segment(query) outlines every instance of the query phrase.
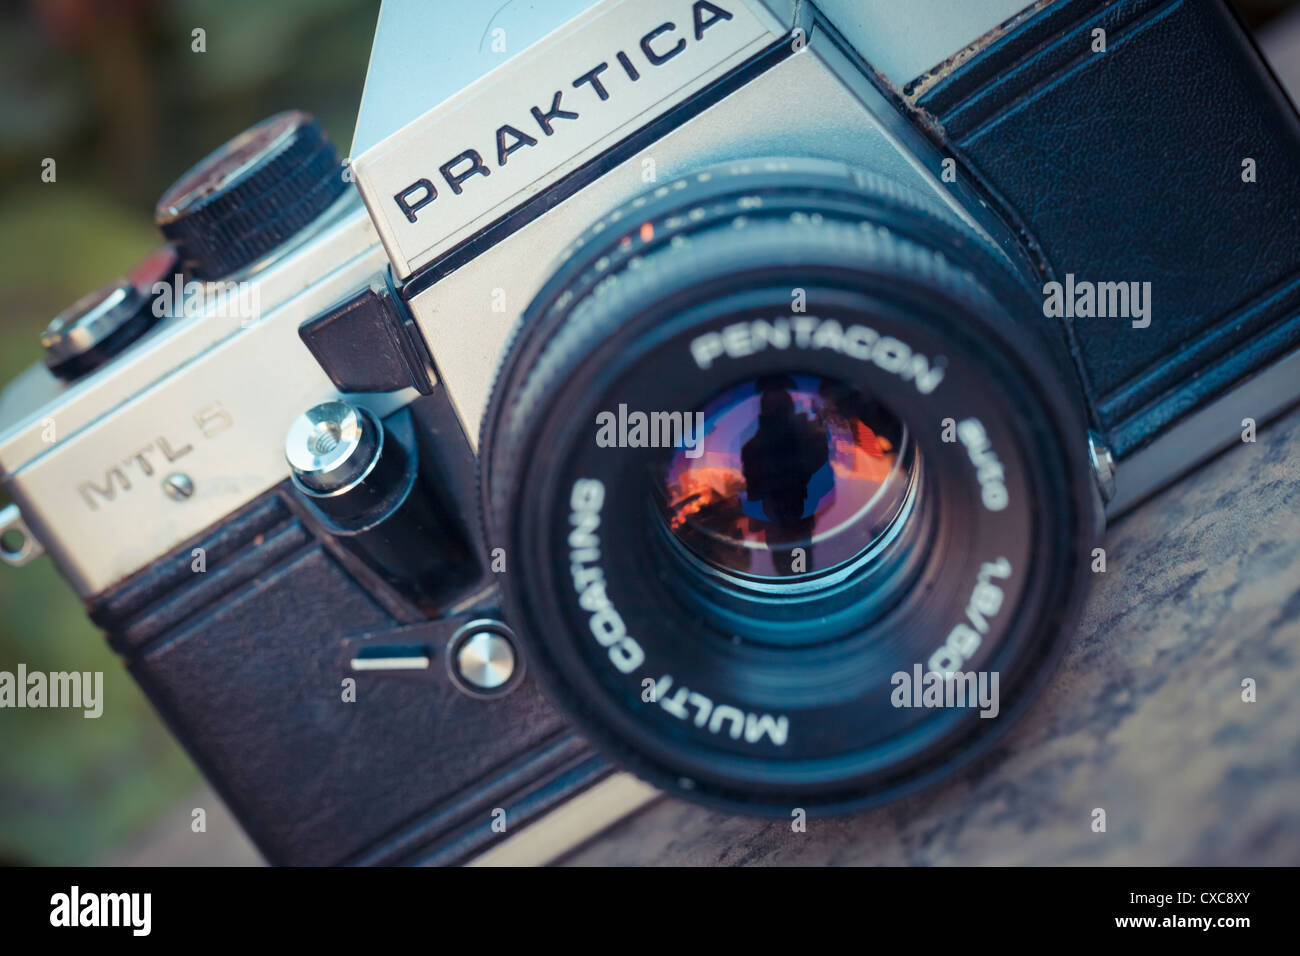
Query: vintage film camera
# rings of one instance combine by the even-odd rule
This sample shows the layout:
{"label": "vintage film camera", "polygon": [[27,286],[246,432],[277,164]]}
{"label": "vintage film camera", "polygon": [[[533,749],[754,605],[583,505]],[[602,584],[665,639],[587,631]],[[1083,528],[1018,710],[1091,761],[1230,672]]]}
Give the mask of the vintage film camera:
{"label": "vintage film camera", "polygon": [[[1217,0],[822,0],[544,0],[484,5],[386,0],[381,13],[350,160],[342,165],[309,115],[282,113],[236,138],[184,175],[156,210],[169,248],[52,322],[45,360],[10,385],[0,404],[0,471],[14,503],[2,516],[10,564],[50,554],[166,720],[271,862],[298,864],[549,860],[665,790],[740,813],[834,812],[868,806],[927,785],[987,749],[1042,688],[1076,617],[1102,523],[1238,438],[1243,416],[1263,422],[1300,394],[1300,126],[1232,8]],[[998,676],[996,710],[898,707],[890,679],[910,671]]]}

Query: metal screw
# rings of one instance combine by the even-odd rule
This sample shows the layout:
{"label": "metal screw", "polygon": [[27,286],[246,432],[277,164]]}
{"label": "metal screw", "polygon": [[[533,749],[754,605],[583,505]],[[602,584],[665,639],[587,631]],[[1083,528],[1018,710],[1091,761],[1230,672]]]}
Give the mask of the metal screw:
{"label": "metal screw", "polygon": [[162,486],[167,495],[174,500],[183,501],[191,497],[194,493],[194,484],[190,477],[183,473],[172,473],[163,479]]}
{"label": "metal screw", "polygon": [[1114,496],[1116,487],[1115,482],[1116,465],[1113,454],[1097,433],[1089,431],[1088,436],[1089,456],[1094,474],[1103,502],[1107,504]]}

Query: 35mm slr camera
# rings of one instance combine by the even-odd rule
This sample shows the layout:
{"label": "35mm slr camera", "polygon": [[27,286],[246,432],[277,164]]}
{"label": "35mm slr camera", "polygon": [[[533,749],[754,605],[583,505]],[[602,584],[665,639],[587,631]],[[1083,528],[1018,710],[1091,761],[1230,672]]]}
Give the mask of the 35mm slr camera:
{"label": "35mm slr camera", "polygon": [[[1076,617],[1105,515],[1117,514],[1295,400],[1300,389],[1300,125],[1230,6],[1218,0],[821,0],[565,0],[485,5],[385,0],[350,159],[344,164],[308,114],[281,113],[235,138],[188,171],[157,205],[166,246],[129,275],[71,306],[45,333],[46,359],[10,385],[0,403],[0,471],[14,503],[3,515],[10,564],[50,554],[163,716],[271,862],[300,864],[548,860],[664,790],[738,813],[840,812],[873,805],[927,785],[986,750],[1042,688]],[[898,675],[994,678],[990,706],[914,706]]]}

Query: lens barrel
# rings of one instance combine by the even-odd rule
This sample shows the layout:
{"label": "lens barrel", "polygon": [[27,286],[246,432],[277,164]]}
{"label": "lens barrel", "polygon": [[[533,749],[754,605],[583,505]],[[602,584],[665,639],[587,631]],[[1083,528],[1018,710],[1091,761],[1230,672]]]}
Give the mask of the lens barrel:
{"label": "lens barrel", "polygon": [[[711,168],[657,188],[594,226],[572,249],[523,317],[503,363],[480,440],[488,541],[510,553],[506,603],[534,673],[591,740],[650,782],[693,799],[746,812],[841,811],[879,802],[936,780],[986,748],[1042,688],[1077,610],[1100,507],[1086,467],[1084,420],[1068,368],[1058,360],[1028,281],[990,241],[936,203],[869,174],[828,162],[774,158]],[[946,684],[983,674],[981,704],[929,706],[919,686],[931,670]]]}

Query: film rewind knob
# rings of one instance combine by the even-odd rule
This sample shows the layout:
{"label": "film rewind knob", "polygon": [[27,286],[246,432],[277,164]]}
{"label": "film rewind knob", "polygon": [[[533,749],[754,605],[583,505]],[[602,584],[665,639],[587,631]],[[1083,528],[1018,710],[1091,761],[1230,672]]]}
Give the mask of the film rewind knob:
{"label": "film rewind knob", "polygon": [[279,113],[243,132],[201,160],[168,189],[155,208],[155,221],[166,238],[177,245],[186,272],[199,280],[215,280],[240,271],[287,241],[323,213],[347,188],[335,148],[312,116],[299,110]]}

